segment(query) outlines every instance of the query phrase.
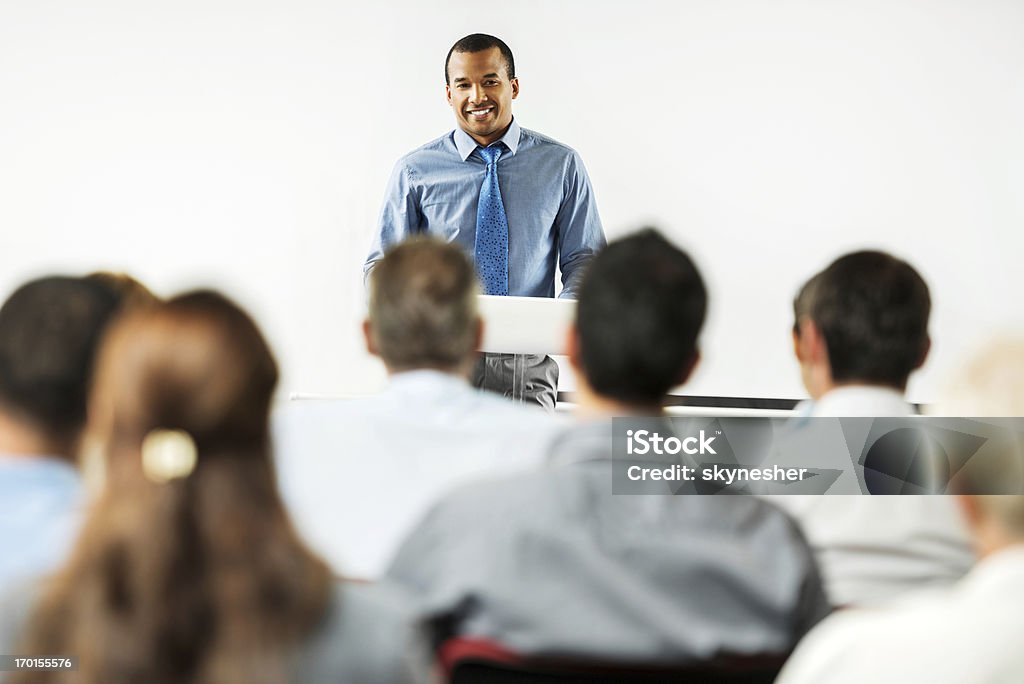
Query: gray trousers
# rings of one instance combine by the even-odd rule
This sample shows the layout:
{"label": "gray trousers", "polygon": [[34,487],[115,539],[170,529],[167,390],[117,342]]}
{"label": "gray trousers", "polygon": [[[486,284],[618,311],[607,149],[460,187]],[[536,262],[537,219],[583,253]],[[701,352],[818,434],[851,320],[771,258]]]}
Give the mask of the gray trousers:
{"label": "gray trousers", "polygon": [[518,403],[538,404],[549,411],[554,411],[556,405],[559,369],[557,363],[547,355],[531,355],[484,353],[479,355],[471,373],[470,382],[475,387],[500,394]]}

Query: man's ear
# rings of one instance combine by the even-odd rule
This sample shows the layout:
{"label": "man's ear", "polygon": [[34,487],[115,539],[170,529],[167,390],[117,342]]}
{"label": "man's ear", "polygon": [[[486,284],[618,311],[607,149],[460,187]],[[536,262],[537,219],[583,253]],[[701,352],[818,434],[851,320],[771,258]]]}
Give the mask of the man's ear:
{"label": "man's ear", "polygon": [[367,352],[375,356],[380,356],[373,338],[372,327],[371,323],[369,319],[364,319],[362,326],[364,340]]}
{"label": "man's ear", "polygon": [[813,320],[807,317],[802,317],[798,322],[793,334],[795,355],[800,363],[819,363],[827,358],[827,349],[824,337],[821,331]]}
{"label": "man's ear", "polygon": [[579,337],[575,323],[571,323],[566,332],[565,349],[565,353],[572,368],[576,374],[582,374],[583,368],[580,348],[579,347]]}
{"label": "man's ear", "polygon": [[473,336],[473,351],[475,352],[481,349],[484,337],[485,324],[481,316],[477,316],[474,327]]}
{"label": "man's ear", "polygon": [[677,386],[685,384],[692,374],[700,360],[701,356],[699,349],[695,349],[692,356],[682,370],[675,384]]}
{"label": "man's ear", "polygon": [[931,341],[930,336],[926,336],[919,358],[914,367],[914,371],[922,367],[927,359],[929,353],[931,348]]}
{"label": "man's ear", "polygon": [[451,106],[452,104],[452,97],[450,84],[446,84],[445,86],[446,100],[448,105]]}
{"label": "man's ear", "polygon": [[512,91],[512,99],[516,99],[518,96],[520,90],[519,85],[518,76],[511,79],[510,83]]}

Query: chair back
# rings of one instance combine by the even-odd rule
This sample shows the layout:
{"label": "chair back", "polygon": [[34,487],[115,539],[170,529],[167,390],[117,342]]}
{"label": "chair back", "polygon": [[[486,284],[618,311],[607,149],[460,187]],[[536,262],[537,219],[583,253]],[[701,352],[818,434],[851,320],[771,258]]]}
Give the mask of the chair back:
{"label": "chair back", "polygon": [[786,659],[780,656],[723,660],[699,665],[690,664],[674,667],[524,658],[498,644],[485,640],[458,638],[444,644],[440,653],[440,659],[449,677],[450,684],[630,684],[634,683],[659,684],[772,684]]}

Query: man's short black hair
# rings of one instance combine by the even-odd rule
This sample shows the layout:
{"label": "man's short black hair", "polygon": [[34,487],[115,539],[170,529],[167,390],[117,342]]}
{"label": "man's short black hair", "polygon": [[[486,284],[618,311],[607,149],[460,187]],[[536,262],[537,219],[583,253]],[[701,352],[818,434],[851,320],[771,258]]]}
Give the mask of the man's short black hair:
{"label": "man's short black hair", "polygon": [[0,406],[18,419],[26,422],[51,439],[62,440],[74,439],[85,423],[86,401],[96,349],[104,329],[118,309],[121,300],[110,286],[86,278],[48,277],[29,282],[16,290],[0,308]]}
{"label": "man's short black hair", "polygon": [[455,43],[448,52],[445,61],[445,84],[451,84],[448,70],[451,57],[453,53],[472,53],[484,51],[498,47],[506,63],[507,76],[510,80],[515,78],[515,67],[513,55],[509,47],[499,38],[486,34],[477,33],[466,36]]}
{"label": "man's short black hair", "polygon": [[660,404],[670,389],[681,381],[683,374],[696,355],[696,341],[705,318],[707,295],[703,280],[691,258],[669,242],[654,228],[646,228],[634,234],[609,244],[590,264],[580,288],[576,320],[582,369],[590,386],[600,395],[635,405]]}
{"label": "man's short black hair", "polygon": [[928,286],[916,270],[906,262],[880,251],[859,251],[842,256],[807,282],[794,300],[795,324],[805,317],[813,321],[823,334],[827,348],[833,381],[879,384],[903,389],[911,372],[921,364],[929,346],[928,326],[931,304]]}

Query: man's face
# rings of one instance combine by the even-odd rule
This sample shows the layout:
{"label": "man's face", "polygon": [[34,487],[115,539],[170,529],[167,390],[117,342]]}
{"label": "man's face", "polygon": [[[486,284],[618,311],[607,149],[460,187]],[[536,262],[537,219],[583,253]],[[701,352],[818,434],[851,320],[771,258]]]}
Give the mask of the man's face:
{"label": "man's face", "polygon": [[448,66],[449,83],[446,87],[447,100],[452,107],[460,127],[480,144],[486,146],[500,138],[512,121],[511,101],[517,97],[519,90],[518,78],[509,79],[506,63],[497,46],[484,51],[452,54]]}

